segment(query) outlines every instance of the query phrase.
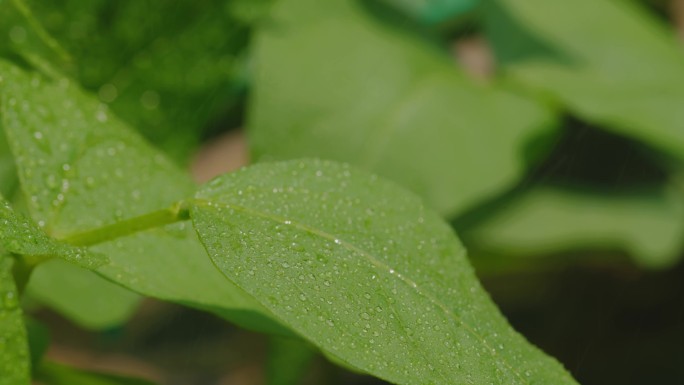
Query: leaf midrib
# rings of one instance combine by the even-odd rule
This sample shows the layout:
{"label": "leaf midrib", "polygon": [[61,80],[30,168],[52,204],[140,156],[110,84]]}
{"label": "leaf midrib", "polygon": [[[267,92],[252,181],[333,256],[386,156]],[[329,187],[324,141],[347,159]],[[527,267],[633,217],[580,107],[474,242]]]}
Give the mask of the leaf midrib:
{"label": "leaf midrib", "polygon": [[[525,379],[520,372],[515,369],[508,361],[504,355],[498,355],[493,348],[487,343],[486,339],[460,317],[449,309],[446,304],[442,303],[439,299],[423,290],[419,290],[418,284],[372,255],[371,253],[325,231],[305,224],[268,213],[243,206],[222,202],[217,202],[206,199],[196,198],[190,202],[197,206],[226,208],[227,209],[232,209],[283,224],[289,220],[289,225],[309,233],[335,242],[351,251],[355,252],[367,258],[370,263],[384,272],[392,270],[398,273],[394,276],[409,287],[415,290],[418,295],[426,298],[432,303],[438,307],[449,317],[463,326],[465,330],[478,340],[485,346],[488,353],[496,360],[500,360],[522,383],[531,385],[531,382]],[[444,373],[439,373],[447,380]]]}

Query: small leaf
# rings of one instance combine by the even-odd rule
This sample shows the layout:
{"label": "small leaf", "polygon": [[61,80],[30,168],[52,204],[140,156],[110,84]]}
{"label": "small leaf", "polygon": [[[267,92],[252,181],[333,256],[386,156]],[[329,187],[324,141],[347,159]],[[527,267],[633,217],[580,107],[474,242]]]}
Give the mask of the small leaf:
{"label": "small leaf", "polygon": [[553,253],[593,249],[616,250],[630,253],[636,262],[646,267],[657,268],[669,267],[681,257],[682,242],[681,237],[684,232],[684,199],[672,191],[646,191],[639,193],[606,194],[602,192],[564,189],[546,186],[535,188],[512,200],[464,234],[466,241],[479,251],[523,258]]}
{"label": "small leaf", "polygon": [[16,288],[11,271],[12,265],[12,259],[0,253],[0,385],[30,385],[30,358],[25,327],[23,321],[21,308],[19,304],[19,295]]}
{"label": "small leaf", "polygon": [[487,17],[488,33],[505,72],[520,82],[550,96],[584,119],[601,124],[606,129],[641,140],[684,160],[684,108],[684,56],[673,35],[632,1],[594,0],[496,0],[488,2]]}
{"label": "small leaf", "polygon": [[0,247],[4,248],[7,252],[30,256],[49,257],[58,257],[77,265],[91,269],[102,265],[108,262],[107,258],[102,254],[91,252],[83,248],[74,247],[51,239],[33,223],[15,213],[7,201],[1,195],[0,198],[0,240]]}
{"label": "small leaf", "polygon": [[[46,231],[54,237],[66,237],[166,208],[193,193],[196,187],[188,177],[101,104],[67,80],[49,81],[38,75],[26,73],[7,63],[0,66],[4,81],[2,91],[2,117],[31,214],[36,221],[44,221]],[[114,240],[90,248],[109,256],[110,263],[98,269],[98,273],[110,280],[142,294],[214,312],[241,325],[266,331],[288,334],[283,327],[275,323],[264,308],[225,279],[212,264],[191,228],[182,224],[174,224]],[[79,291],[80,306],[70,297],[61,298],[59,302],[87,310],[86,304],[107,300],[95,291],[85,291],[65,276],[55,275],[49,279],[51,284],[63,287],[60,292],[41,291],[40,297],[57,301],[57,294]],[[81,277],[92,282],[94,276]],[[97,285],[106,286],[108,281]]]}
{"label": "small leaf", "polygon": [[465,256],[465,251],[450,227],[433,212],[424,208],[419,198],[386,181],[337,163],[317,161],[293,161],[280,163],[264,163],[218,178],[201,188],[192,202],[191,215],[198,233],[213,261],[225,276],[256,298],[288,326],[319,347],[353,366],[376,376],[398,384],[575,384],[574,380],[559,364],[528,343],[510,327],[479,284]]}
{"label": "small leaf", "polygon": [[146,380],[110,374],[77,369],[53,362],[45,362],[38,368],[37,375],[37,379],[44,383],[52,385],[153,385],[153,383]]}
{"label": "small leaf", "polygon": [[269,22],[263,23],[256,36],[254,52],[256,65],[248,131],[252,153],[257,160],[278,160],[313,157],[349,162],[394,180],[422,196],[430,206],[447,216],[453,216],[510,186],[523,174],[522,148],[530,141],[553,133],[554,117],[538,104],[523,96],[473,82],[453,64],[447,53],[437,51],[432,44],[404,34],[374,18],[358,2],[345,0],[284,0],[276,3]]}

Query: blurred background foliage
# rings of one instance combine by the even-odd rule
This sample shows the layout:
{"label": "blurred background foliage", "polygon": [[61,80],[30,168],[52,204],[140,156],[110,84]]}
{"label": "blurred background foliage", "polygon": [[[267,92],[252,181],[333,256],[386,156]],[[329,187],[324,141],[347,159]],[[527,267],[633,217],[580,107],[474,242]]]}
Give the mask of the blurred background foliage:
{"label": "blurred background foliage", "polygon": [[[0,56],[30,68],[73,78],[179,164],[193,168],[198,181],[246,162],[240,155],[247,152],[251,161],[313,157],[346,161],[393,179],[417,193],[451,222],[468,248],[480,277],[513,325],[541,348],[560,359],[582,384],[684,384],[684,177],[684,0],[193,0],[173,1],[151,0],[0,0]],[[85,368],[138,375],[166,384],[214,384],[381,383],[335,367],[298,341],[265,338],[230,326],[208,314],[147,300],[141,308],[138,297],[101,279],[60,268],[36,276],[29,287],[26,305],[38,321],[29,328],[33,344],[43,346],[52,334],[48,358]],[[18,184],[4,136],[0,134],[0,193],[10,197]],[[42,376],[56,383],[94,383],[88,374],[50,363]],[[113,377],[103,383],[137,383]]]}

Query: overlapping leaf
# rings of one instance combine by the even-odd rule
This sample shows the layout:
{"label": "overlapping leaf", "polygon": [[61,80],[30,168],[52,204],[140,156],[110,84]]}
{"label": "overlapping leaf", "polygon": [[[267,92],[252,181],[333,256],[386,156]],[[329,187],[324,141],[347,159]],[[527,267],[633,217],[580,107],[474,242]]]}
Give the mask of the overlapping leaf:
{"label": "overlapping leaf", "polygon": [[43,258],[58,257],[77,265],[93,269],[108,262],[106,257],[101,254],[90,252],[83,248],[75,247],[51,239],[33,223],[15,213],[7,201],[0,195],[0,248],[8,252],[17,254]]}
{"label": "overlapping leaf", "polygon": [[[59,238],[108,225],[166,207],[192,193],[194,186],[186,176],[121,122],[105,107],[85,94],[67,80],[48,81],[38,75],[25,73],[9,64],[3,64],[0,69],[5,81],[2,91],[2,118],[16,162],[30,212],[50,235]],[[277,329],[263,314],[264,310],[242,292],[225,280],[208,259],[189,227],[176,224],[127,237],[93,247],[109,257],[110,263],[98,269],[98,273],[113,281],[146,295],[187,304],[216,312],[248,326]],[[70,285],[68,277],[52,276],[52,284]],[[80,296],[99,295],[85,290]],[[73,304],[79,304],[78,298],[69,297]]]}
{"label": "overlapping leaf", "polygon": [[391,183],[340,164],[318,161],[293,161],[278,163],[263,163],[217,179],[201,188],[192,202],[191,216],[201,239],[215,264],[227,277],[256,298],[281,320],[322,349],[351,365],[376,376],[400,384],[575,384],[573,380],[558,363],[531,345],[511,328],[480,286],[465,256],[465,251],[451,229],[432,211],[425,209],[419,198]]}
{"label": "overlapping leaf", "polygon": [[311,156],[350,162],[399,182],[425,198],[429,205],[446,215],[453,215],[510,185],[520,176],[524,168],[521,149],[529,140],[548,133],[553,121],[549,113],[525,97],[475,84],[455,67],[445,52],[440,52],[432,45],[403,34],[369,14],[356,1],[340,0],[322,2],[310,0],[283,0],[275,5],[270,19],[262,25],[255,41],[255,69],[253,97],[250,108],[249,135],[252,152],[256,159],[288,159]]}
{"label": "overlapping leaf", "polygon": [[684,159],[684,79],[684,56],[679,45],[668,31],[631,1],[591,0],[492,0],[487,8],[489,35],[505,71],[520,82],[546,93],[586,120],[602,124],[607,129],[642,140],[679,158]]}

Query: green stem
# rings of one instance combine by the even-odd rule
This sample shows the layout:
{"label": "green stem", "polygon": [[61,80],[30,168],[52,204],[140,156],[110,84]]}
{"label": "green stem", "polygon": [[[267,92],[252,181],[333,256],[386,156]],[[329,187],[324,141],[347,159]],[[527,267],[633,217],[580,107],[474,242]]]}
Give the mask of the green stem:
{"label": "green stem", "polygon": [[146,214],[125,220],[109,225],[80,233],[73,234],[60,239],[65,242],[77,246],[89,246],[105,242],[146,230],[189,219],[189,210],[185,202],[178,202],[171,207]]}

